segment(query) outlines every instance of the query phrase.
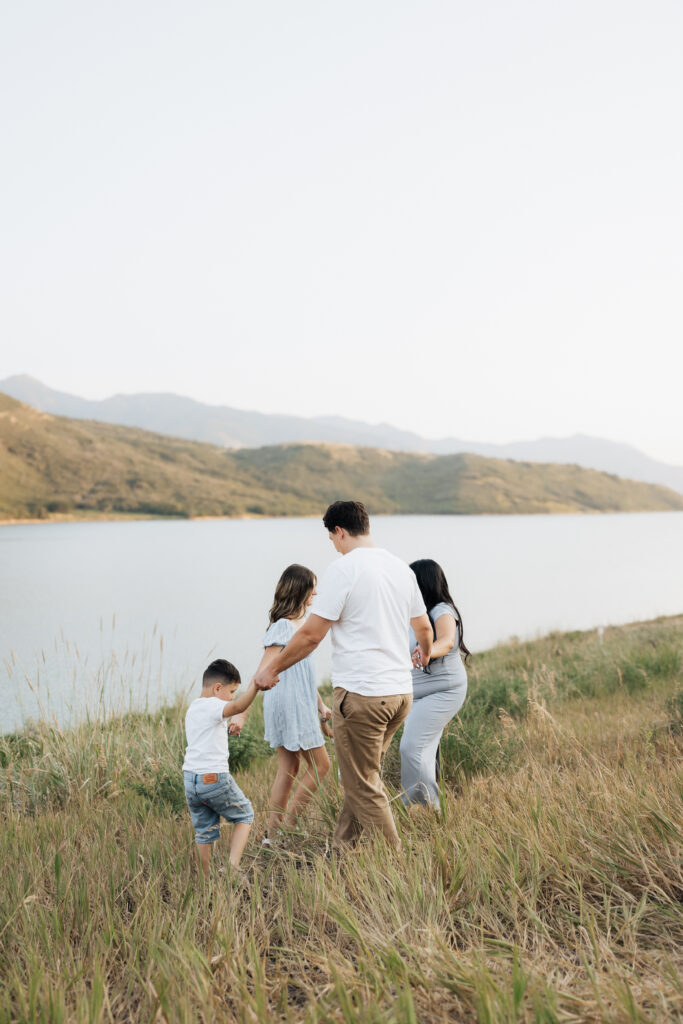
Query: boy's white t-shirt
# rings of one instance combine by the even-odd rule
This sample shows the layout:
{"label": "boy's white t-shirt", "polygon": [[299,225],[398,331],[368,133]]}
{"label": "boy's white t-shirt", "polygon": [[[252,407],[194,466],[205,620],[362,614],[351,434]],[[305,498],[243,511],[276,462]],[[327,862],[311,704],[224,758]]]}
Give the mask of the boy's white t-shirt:
{"label": "boy's white t-shirt", "polygon": [[183,770],[197,774],[214,773],[225,773],[229,772],[228,751],[228,720],[222,716],[226,703],[218,697],[199,697],[191,703],[185,716],[185,727],[187,743]]}
{"label": "boy's white t-shirt", "polygon": [[412,693],[412,664],[408,643],[410,619],[424,614],[426,610],[415,575],[407,564],[383,548],[360,547],[342,556],[328,568],[320,584],[310,612],[331,621],[332,663],[332,681],[334,685],[365,696],[380,696]]}

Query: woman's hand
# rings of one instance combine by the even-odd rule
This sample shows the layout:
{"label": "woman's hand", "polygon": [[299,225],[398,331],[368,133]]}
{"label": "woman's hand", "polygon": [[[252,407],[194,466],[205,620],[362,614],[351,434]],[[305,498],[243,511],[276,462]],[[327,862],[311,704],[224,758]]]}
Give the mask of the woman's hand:
{"label": "woman's hand", "polygon": [[333,733],[328,723],[332,716],[332,711],[318,696],[318,710],[321,726],[321,730],[324,735],[329,738],[333,738]]}
{"label": "woman's hand", "polygon": [[418,668],[423,669],[428,664],[429,660],[425,655],[420,646],[417,644],[411,655],[413,668]]}
{"label": "woman's hand", "polygon": [[246,711],[232,717],[232,718],[228,726],[228,733],[233,736],[239,736],[243,728],[246,717]]}

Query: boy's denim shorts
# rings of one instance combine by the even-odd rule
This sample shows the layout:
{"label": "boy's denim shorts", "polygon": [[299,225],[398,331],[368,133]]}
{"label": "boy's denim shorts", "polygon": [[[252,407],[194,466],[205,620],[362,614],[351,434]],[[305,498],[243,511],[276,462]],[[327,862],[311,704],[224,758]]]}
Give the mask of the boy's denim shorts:
{"label": "boy's denim shorts", "polygon": [[196,844],[214,843],[219,837],[219,824],[221,816],[231,823],[252,823],[255,817],[251,803],[245,796],[229,773],[216,774],[216,782],[207,784],[203,782],[203,775],[184,771],[185,793],[190,815],[195,831]]}

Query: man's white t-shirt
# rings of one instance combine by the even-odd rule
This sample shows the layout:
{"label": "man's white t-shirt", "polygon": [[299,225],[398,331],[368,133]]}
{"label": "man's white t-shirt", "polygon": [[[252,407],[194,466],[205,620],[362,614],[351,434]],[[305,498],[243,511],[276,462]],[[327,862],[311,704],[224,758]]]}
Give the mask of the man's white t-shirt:
{"label": "man's white t-shirt", "polygon": [[222,716],[226,703],[218,697],[199,697],[191,703],[185,716],[185,725],[187,744],[183,769],[196,774],[217,773],[225,773],[229,772],[227,719]]}
{"label": "man's white t-shirt", "polygon": [[320,583],[311,609],[312,613],[331,621],[332,663],[332,684],[365,696],[381,696],[412,693],[412,665],[408,643],[410,619],[424,614],[426,609],[414,574],[407,564],[385,549],[372,547],[359,547],[342,556],[327,569]]}

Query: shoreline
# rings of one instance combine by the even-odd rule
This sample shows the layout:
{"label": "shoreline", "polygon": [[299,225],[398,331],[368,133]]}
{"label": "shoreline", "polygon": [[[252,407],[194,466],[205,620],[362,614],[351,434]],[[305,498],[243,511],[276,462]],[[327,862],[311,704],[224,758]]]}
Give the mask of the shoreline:
{"label": "shoreline", "polygon": [[314,514],[307,516],[266,516],[251,514],[228,516],[163,516],[141,513],[91,515],[81,516],[70,514],[57,514],[40,518],[14,518],[0,519],[0,527],[22,525],[47,525],[73,523],[141,522],[162,522],[179,521],[192,522],[223,520],[279,519],[298,518],[317,518]]}
{"label": "shoreline", "polygon": [[[304,514],[300,513],[295,515],[271,515],[247,513],[236,515],[163,516],[140,513],[128,513],[94,515],[56,514],[40,518],[0,518],[0,527],[26,525],[49,525],[75,523],[150,522],[198,522],[264,520],[321,519],[322,512]],[[390,512],[372,513],[372,518],[399,517],[444,517],[470,518],[475,517],[508,518],[518,516],[577,516],[683,514],[683,509],[644,509],[634,510],[612,509],[585,509],[583,510],[569,510],[522,512],[517,511],[501,512],[447,512],[443,513],[407,512]]]}

